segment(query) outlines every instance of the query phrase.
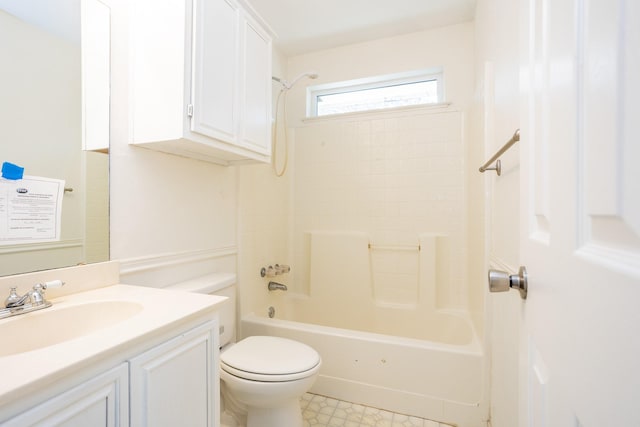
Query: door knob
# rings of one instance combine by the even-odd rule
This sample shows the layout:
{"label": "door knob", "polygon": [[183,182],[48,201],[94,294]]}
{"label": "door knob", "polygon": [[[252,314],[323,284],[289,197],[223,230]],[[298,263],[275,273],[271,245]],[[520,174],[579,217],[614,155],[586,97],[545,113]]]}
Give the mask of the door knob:
{"label": "door knob", "polygon": [[526,299],[528,286],[527,279],[527,272],[525,266],[520,266],[518,275],[510,275],[506,272],[497,270],[489,270],[488,275],[488,279],[490,292],[503,292],[511,290],[509,289],[514,289],[518,290],[522,299]]}

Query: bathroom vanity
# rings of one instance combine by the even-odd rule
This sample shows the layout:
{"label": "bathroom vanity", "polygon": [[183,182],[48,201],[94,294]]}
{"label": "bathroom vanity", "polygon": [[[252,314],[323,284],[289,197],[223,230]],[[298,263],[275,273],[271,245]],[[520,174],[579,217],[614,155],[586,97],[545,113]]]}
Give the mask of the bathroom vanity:
{"label": "bathroom vanity", "polygon": [[[116,426],[219,426],[218,310],[226,299],[218,296],[192,294],[176,291],[116,284],[56,297],[46,296],[53,304],[51,308],[0,320],[0,333],[5,341],[0,349],[0,368],[4,374],[0,385],[0,424],[4,426],[84,426],[93,425]],[[4,291],[2,283],[7,278],[0,278],[0,291]]]}

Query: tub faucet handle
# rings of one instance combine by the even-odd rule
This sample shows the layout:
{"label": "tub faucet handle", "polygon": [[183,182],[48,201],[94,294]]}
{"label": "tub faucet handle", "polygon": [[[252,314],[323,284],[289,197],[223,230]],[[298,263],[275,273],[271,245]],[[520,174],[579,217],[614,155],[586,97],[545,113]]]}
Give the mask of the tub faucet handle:
{"label": "tub faucet handle", "polygon": [[271,265],[267,267],[262,267],[260,271],[260,276],[264,278],[265,277],[273,277],[278,274],[277,270],[272,266]]}
{"label": "tub faucet handle", "polygon": [[283,265],[275,264],[275,267],[276,275],[282,274],[289,273],[291,269],[289,265]]}

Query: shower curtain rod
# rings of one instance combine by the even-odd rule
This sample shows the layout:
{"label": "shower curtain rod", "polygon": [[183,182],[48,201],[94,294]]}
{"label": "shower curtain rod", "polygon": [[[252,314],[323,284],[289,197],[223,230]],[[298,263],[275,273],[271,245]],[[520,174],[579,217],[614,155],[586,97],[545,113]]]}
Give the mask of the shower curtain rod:
{"label": "shower curtain rod", "polygon": [[[479,168],[479,172],[483,173],[488,170],[495,170],[498,176],[502,175],[501,174],[501,163],[499,157],[507,151],[513,145],[520,140],[520,132],[517,128],[511,139],[501,148],[484,164]],[[496,162],[495,166],[490,168],[491,167],[487,167],[495,161]]]}

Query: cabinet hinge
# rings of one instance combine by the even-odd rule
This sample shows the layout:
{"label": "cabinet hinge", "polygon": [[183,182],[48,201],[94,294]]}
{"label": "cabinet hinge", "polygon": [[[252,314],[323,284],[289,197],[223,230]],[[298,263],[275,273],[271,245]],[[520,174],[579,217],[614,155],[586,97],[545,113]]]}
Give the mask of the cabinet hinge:
{"label": "cabinet hinge", "polygon": [[191,118],[192,116],[193,118],[193,104],[188,104],[187,107],[187,116]]}

